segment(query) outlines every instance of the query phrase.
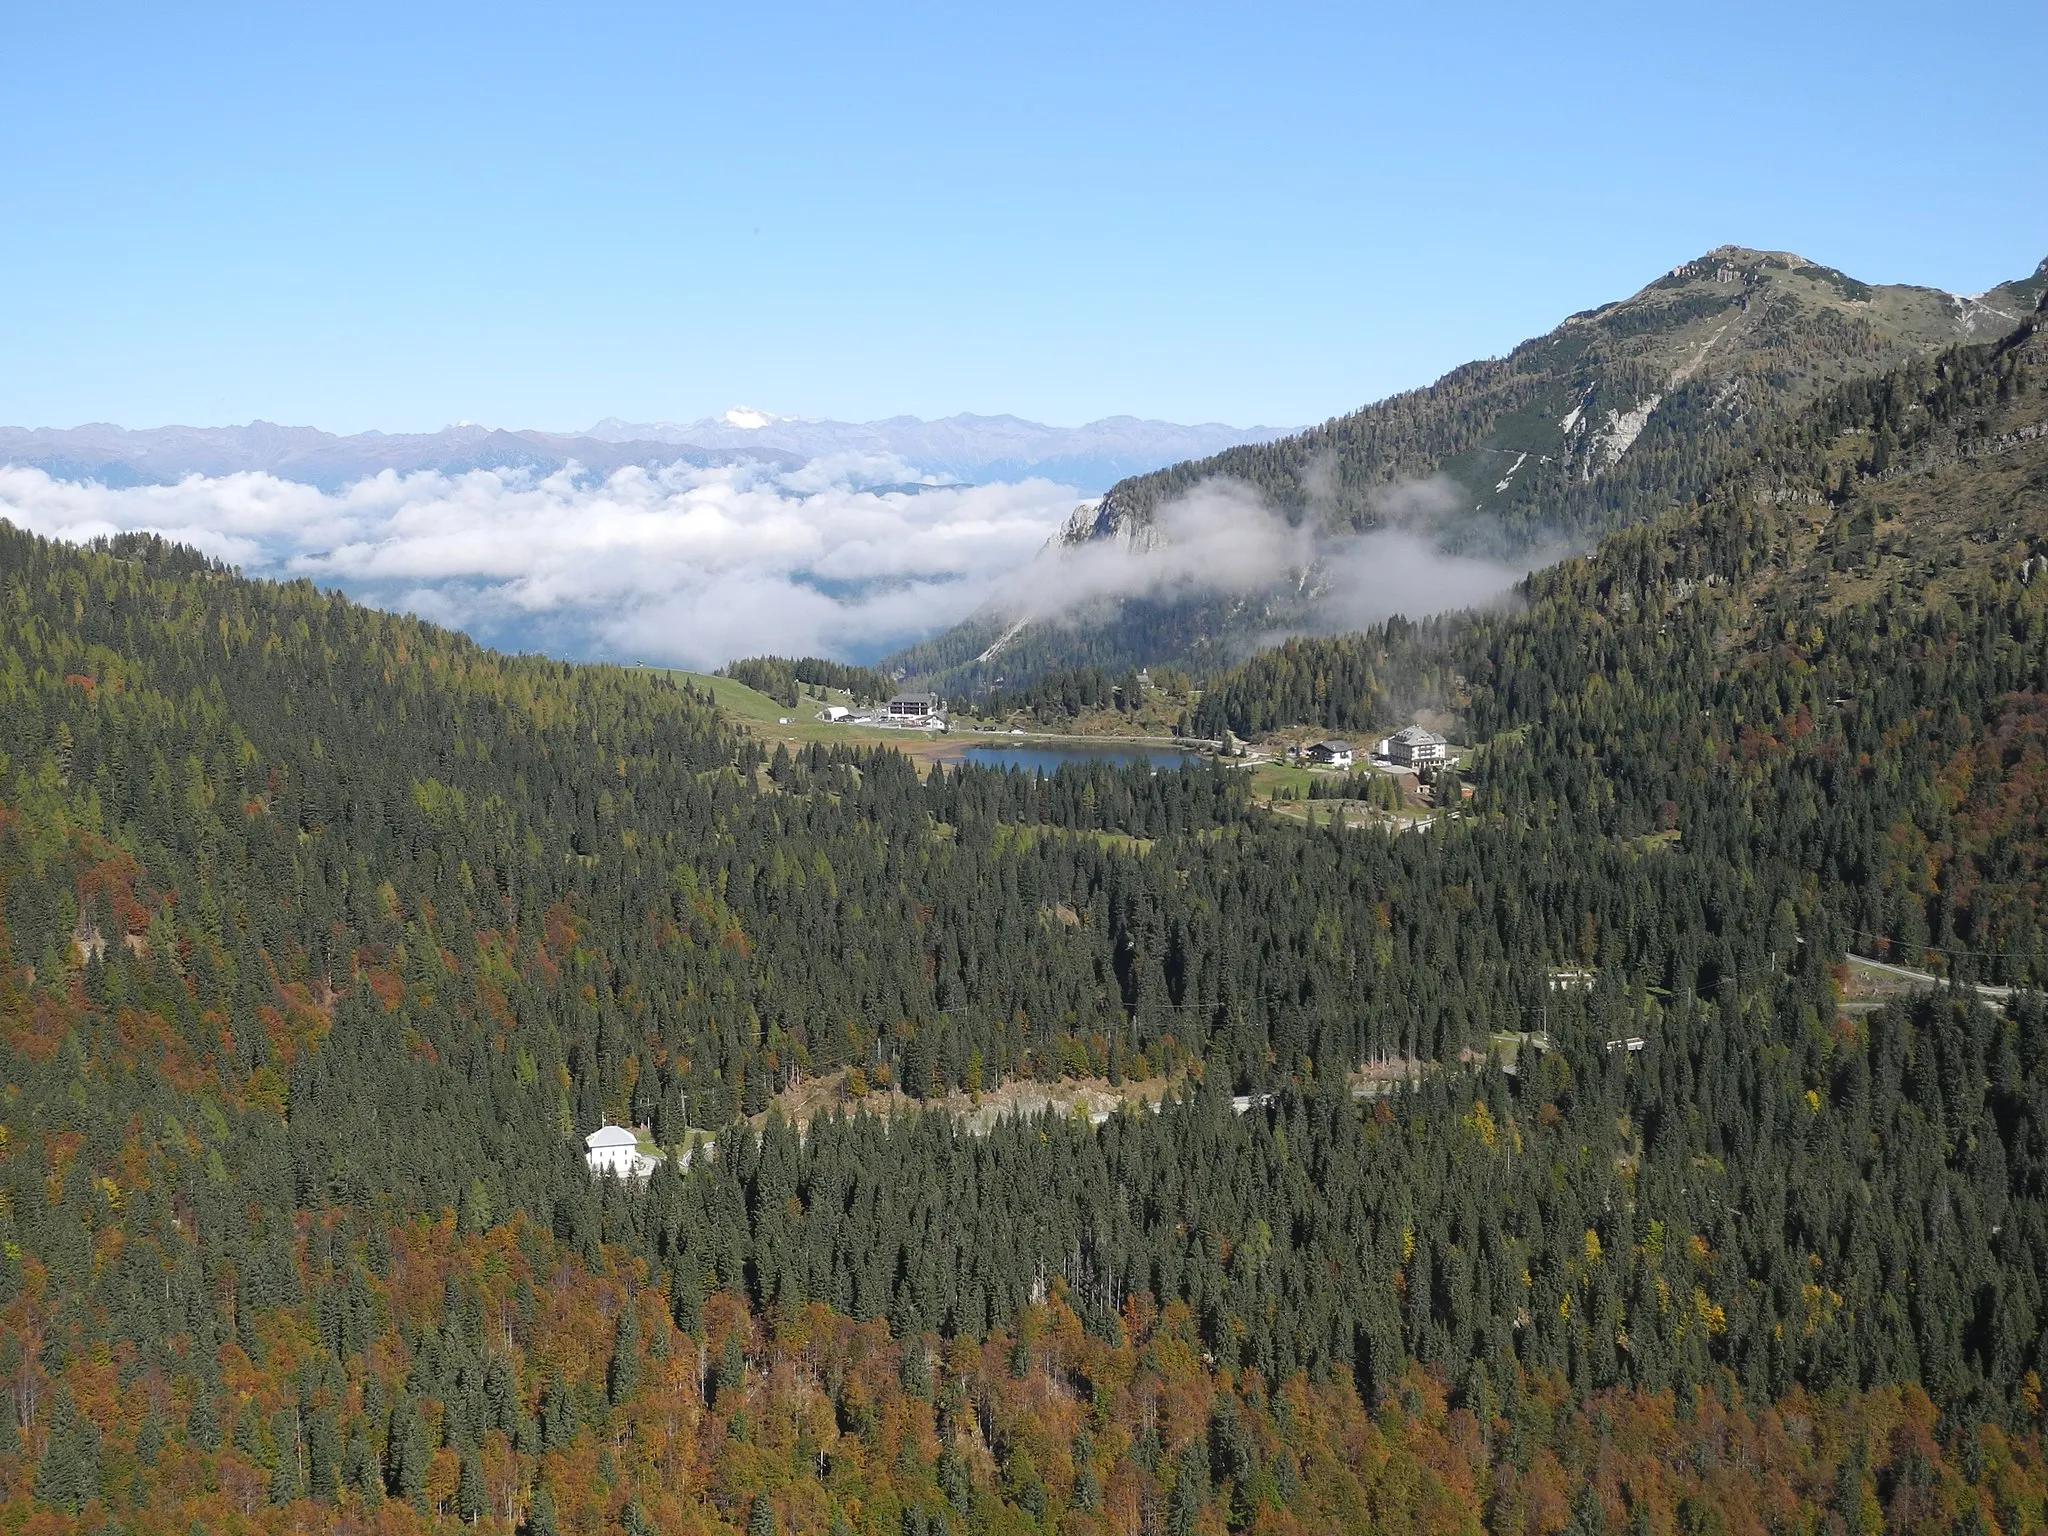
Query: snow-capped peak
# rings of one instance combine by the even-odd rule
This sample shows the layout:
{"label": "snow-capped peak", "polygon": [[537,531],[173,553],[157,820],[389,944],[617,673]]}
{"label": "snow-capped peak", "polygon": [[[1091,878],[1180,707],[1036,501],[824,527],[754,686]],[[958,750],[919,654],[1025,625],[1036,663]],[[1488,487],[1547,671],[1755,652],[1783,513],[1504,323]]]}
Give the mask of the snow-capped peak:
{"label": "snow-capped peak", "polygon": [[792,417],[772,415],[750,407],[739,406],[726,410],[718,419],[724,424],[747,431],[759,430],[773,423],[793,421]]}

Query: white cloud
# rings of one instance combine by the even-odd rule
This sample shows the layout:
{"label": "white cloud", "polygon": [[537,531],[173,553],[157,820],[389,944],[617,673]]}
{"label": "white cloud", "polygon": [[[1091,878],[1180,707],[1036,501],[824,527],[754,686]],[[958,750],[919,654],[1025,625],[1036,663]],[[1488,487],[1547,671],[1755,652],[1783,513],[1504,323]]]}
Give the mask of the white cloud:
{"label": "white cloud", "polygon": [[1390,487],[1374,504],[1384,526],[1361,535],[1322,533],[1322,498],[1294,523],[1241,482],[1208,481],[1166,505],[1137,537],[1047,546],[1079,499],[1075,490],[1040,480],[972,487],[927,484],[901,459],[849,453],[780,473],[757,467],[622,469],[599,483],[566,471],[540,478],[514,471],[379,473],[333,493],[259,472],[124,489],[53,480],[38,469],[0,466],[0,516],[39,533],[76,541],[126,530],[156,531],[261,575],[311,578],[373,603],[465,629],[493,645],[709,668],[747,653],[821,654],[862,659],[954,624],[980,608],[1052,622],[1083,622],[1114,599],[1268,592],[1288,586],[1309,597],[1298,622],[1321,632],[1362,627],[1396,611],[1416,616],[1488,601],[1530,568],[1444,555],[1425,531],[1463,500],[1444,480]]}
{"label": "white cloud", "polygon": [[1447,554],[1426,536],[1390,526],[1332,541],[1323,549],[1318,584],[1320,595],[1315,628],[1323,634],[1362,630],[1397,613],[1413,618],[1462,609],[1484,607],[1502,600],[1514,584],[1536,567],[1560,556],[1552,551],[1511,563]]}
{"label": "white cloud", "polygon": [[1077,500],[1075,491],[1043,481],[973,487],[922,485],[909,465],[867,456],[815,462],[781,476],[756,468],[624,468],[596,485],[564,472],[538,479],[511,472],[376,474],[333,494],[258,472],[123,489],[53,480],[38,470],[0,466],[0,515],[33,531],[75,541],[124,530],[154,530],[263,575],[307,576],[384,606],[401,607],[501,644],[707,667],[753,651],[865,655],[957,622],[987,598],[1006,575],[1029,563]]}
{"label": "white cloud", "polygon": [[1465,500],[1443,476],[1391,485],[1372,499],[1379,525],[1362,533],[1331,533],[1323,525],[1334,466],[1314,463],[1304,477],[1312,499],[1305,516],[1292,522],[1247,484],[1222,479],[1206,481],[1161,507],[1149,526],[1129,536],[1055,547],[1000,588],[992,606],[1009,617],[1056,623],[1086,623],[1116,599],[1253,594],[1291,586],[1304,597],[1298,626],[1326,633],[1360,629],[1398,612],[1415,618],[1495,601],[1532,568],[1560,556],[1552,549],[1513,563],[1446,553],[1431,535]]}
{"label": "white cloud", "polygon": [[1002,586],[995,605],[1013,616],[1068,621],[1084,619],[1108,600],[1130,597],[1170,598],[1201,593],[1255,591],[1283,581],[1313,558],[1314,538],[1308,528],[1292,526],[1252,488],[1234,481],[1212,479],[1162,506],[1149,526],[1131,536],[1057,545]]}

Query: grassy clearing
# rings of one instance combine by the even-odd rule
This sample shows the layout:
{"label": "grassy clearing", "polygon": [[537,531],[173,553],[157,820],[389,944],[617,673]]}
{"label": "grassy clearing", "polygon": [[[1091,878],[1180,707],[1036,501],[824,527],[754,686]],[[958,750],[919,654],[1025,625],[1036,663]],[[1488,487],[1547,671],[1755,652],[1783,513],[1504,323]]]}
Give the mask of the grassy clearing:
{"label": "grassy clearing", "polygon": [[1306,800],[1308,788],[1315,776],[1306,768],[1282,762],[1261,762],[1251,768],[1251,792],[1254,799],[1269,800],[1295,798]]}
{"label": "grassy clearing", "polygon": [[[818,718],[824,703],[807,693],[794,708],[730,678],[669,668],[669,674],[701,690],[709,689],[715,702],[734,723],[768,744],[781,743],[793,749],[815,743],[891,747],[912,759],[924,772],[934,762],[956,758],[969,742],[958,737],[932,732],[832,723]],[[831,703],[850,704],[845,693],[832,694]]]}
{"label": "grassy clearing", "polygon": [[813,743],[888,747],[900,752],[926,773],[934,763],[959,759],[970,746],[988,742],[1021,747],[1036,743],[1059,744],[1085,740],[1099,745],[1116,739],[1152,745],[1172,742],[1173,736],[1065,736],[1035,733],[1013,736],[964,715],[956,720],[957,729],[948,733],[828,722],[818,717],[827,703],[853,706],[848,694],[832,691],[824,701],[807,692],[794,708],[730,678],[679,669],[659,669],[711,696],[732,722],[767,744],[782,743],[793,749]]}
{"label": "grassy clearing", "polygon": [[1430,819],[1436,812],[1411,779],[1396,775],[1396,781],[1402,784],[1403,811],[1397,813],[1362,799],[1308,799],[1311,784],[1344,776],[1332,770],[1320,770],[1282,761],[1259,762],[1250,769],[1252,800],[1273,815],[1302,824],[1329,825],[1334,818],[1347,828],[1375,827],[1388,830],[1405,830]]}
{"label": "grassy clearing", "polygon": [[[1049,1083],[1031,1079],[1004,1082],[1001,1087],[977,1092],[956,1091],[919,1101],[891,1087],[868,1087],[863,1079],[856,1089],[853,1072],[842,1069],[820,1076],[807,1078],[775,1095],[775,1108],[784,1120],[802,1128],[822,1114],[867,1112],[885,1119],[928,1111],[945,1112],[960,1120],[968,1130],[981,1135],[1010,1115],[1034,1115],[1049,1110],[1096,1119],[1128,1107],[1154,1109],[1184,1081],[1185,1073],[1111,1085],[1106,1079],[1064,1077]],[[748,1117],[756,1130],[767,1123],[768,1111]]]}
{"label": "grassy clearing", "polygon": [[1347,829],[1374,828],[1393,831],[1409,830],[1428,821],[1430,815],[1426,810],[1412,815],[1397,815],[1367,802],[1355,800],[1318,800],[1303,802],[1279,802],[1267,807],[1271,814],[1300,824],[1327,827],[1335,818]]}
{"label": "grassy clearing", "polygon": [[1899,970],[1872,963],[1860,957],[1852,955],[1845,958],[1846,983],[1844,989],[1845,1000],[1879,1001],[1914,995],[1939,985],[1932,977],[1900,974]]}
{"label": "grassy clearing", "polygon": [[717,705],[736,720],[772,724],[780,717],[793,712],[767,695],[733,679],[706,674],[665,668],[669,675],[686,682],[700,691],[709,691]]}

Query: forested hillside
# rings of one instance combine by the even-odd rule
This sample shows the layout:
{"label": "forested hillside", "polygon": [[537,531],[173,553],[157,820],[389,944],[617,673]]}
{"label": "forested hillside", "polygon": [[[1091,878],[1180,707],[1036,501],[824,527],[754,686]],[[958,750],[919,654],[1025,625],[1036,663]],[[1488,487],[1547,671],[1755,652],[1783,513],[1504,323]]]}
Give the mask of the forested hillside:
{"label": "forested hillside", "polygon": [[2048,343],[2031,319],[2008,336],[1832,390],[1685,512],[1610,539],[1596,554],[1535,575],[1525,586],[1528,612],[1383,626],[1367,635],[1290,643],[1234,669],[1204,696],[1198,729],[1252,733],[1301,719],[1361,732],[1390,726],[1421,704],[1464,711],[1472,740],[1494,744],[1478,758],[1481,805],[1505,816],[1564,821],[1622,838],[1679,830],[1694,843],[1708,830],[1752,850],[1776,840],[1793,861],[1824,875],[1857,945],[1997,980],[2048,981],[2042,926],[2044,686],[2048,686]]}
{"label": "forested hillside", "polygon": [[799,686],[845,692],[858,704],[872,704],[888,698],[893,690],[890,680],[874,670],[814,657],[792,658],[763,656],[732,661],[721,673],[793,708],[797,704]]}
{"label": "forested hillside", "polygon": [[[1398,525],[1422,532],[1448,550],[1520,558],[1532,550],[1584,545],[1607,531],[1655,519],[1695,496],[1772,436],[1812,398],[1843,381],[1871,377],[1955,343],[1995,339],[2030,311],[2048,288],[2048,260],[2032,276],[1967,300],[1928,288],[1869,285],[1796,256],[1726,246],[1680,266],[1626,300],[1575,316],[1503,357],[1466,364],[1426,388],[1406,392],[1300,433],[1122,481],[1104,497],[1082,538],[1142,540],[1165,504],[1210,480],[1246,484],[1290,518],[1334,532]],[[1216,670],[1274,634],[1328,630],[1322,607],[1342,573],[1313,569],[1271,590],[1125,597],[1083,617],[1010,628],[1020,615],[993,611],[884,662],[961,691],[1005,675],[1013,684],[1063,666],[1115,668],[1172,662]],[[1389,496],[1395,487],[1429,480],[1432,495]]]}
{"label": "forested hillside", "polygon": [[[1908,609],[1853,585],[1952,546],[1859,531],[1855,474],[1819,499],[1726,498],[1557,573],[1525,614],[1431,639],[1485,739],[1473,813],[1403,837],[1303,827],[1255,813],[1231,770],[917,774],[893,751],[762,751],[666,677],[510,657],[302,586],[255,583],[147,538],[79,551],[0,530],[0,1523],[21,1531],[380,1530],[943,1532],[2035,1530],[2048,1515],[2040,1398],[2048,1265],[2048,1009],[2029,991],[2001,1015],[1946,995],[1844,1014],[1836,965],[1863,928],[1984,953],[1983,971],[2038,984],[2039,712],[2048,591],[2011,559],[1944,575]],[[936,1112],[882,1122],[856,1108],[861,1086],[935,1092],[1079,1073],[1177,1082],[1161,1112],[1012,1121],[978,1137]],[[1946,360],[1927,385],[1973,422],[2040,393],[2029,342]],[[641,1186],[590,1179],[579,1138],[608,1117],[678,1148],[694,1126],[717,1143]],[[843,1072],[849,1103],[799,1132],[766,1107],[792,1078]],[[1952,470],[2029,462],[1994,432],[1945,449]],[[1785,605],[1724,604],[1760,568],[1779,573]]]}

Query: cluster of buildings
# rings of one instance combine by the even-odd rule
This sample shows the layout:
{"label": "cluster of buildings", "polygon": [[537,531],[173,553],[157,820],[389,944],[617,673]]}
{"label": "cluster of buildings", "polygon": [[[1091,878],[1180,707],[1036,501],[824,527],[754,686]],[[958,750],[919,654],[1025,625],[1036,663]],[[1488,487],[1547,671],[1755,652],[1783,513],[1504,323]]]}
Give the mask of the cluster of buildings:
{"label": "cluster of buildings", "polygon": [[[1418,725],[1412,725],[1388,737],[1379,740],[1373,750],[1372,757],[1395,767],[1425,773],[1449,761],[1449,747],[1445,738]],[[1348,769],[1353,765],[1355,753],[1351,742],[1340,739],[1326,739],[1309,744],[1301,753],[1307,760],[1320,766]]]}
{"label": "cluster of buildings", "polygon": [[829,705],[822,710],[822,718],[829,723],[899,726],[913,728],[944,727],[945,700],[935,692],[910,692],[892,696],[878,712],[856,713],[845,705]]}

